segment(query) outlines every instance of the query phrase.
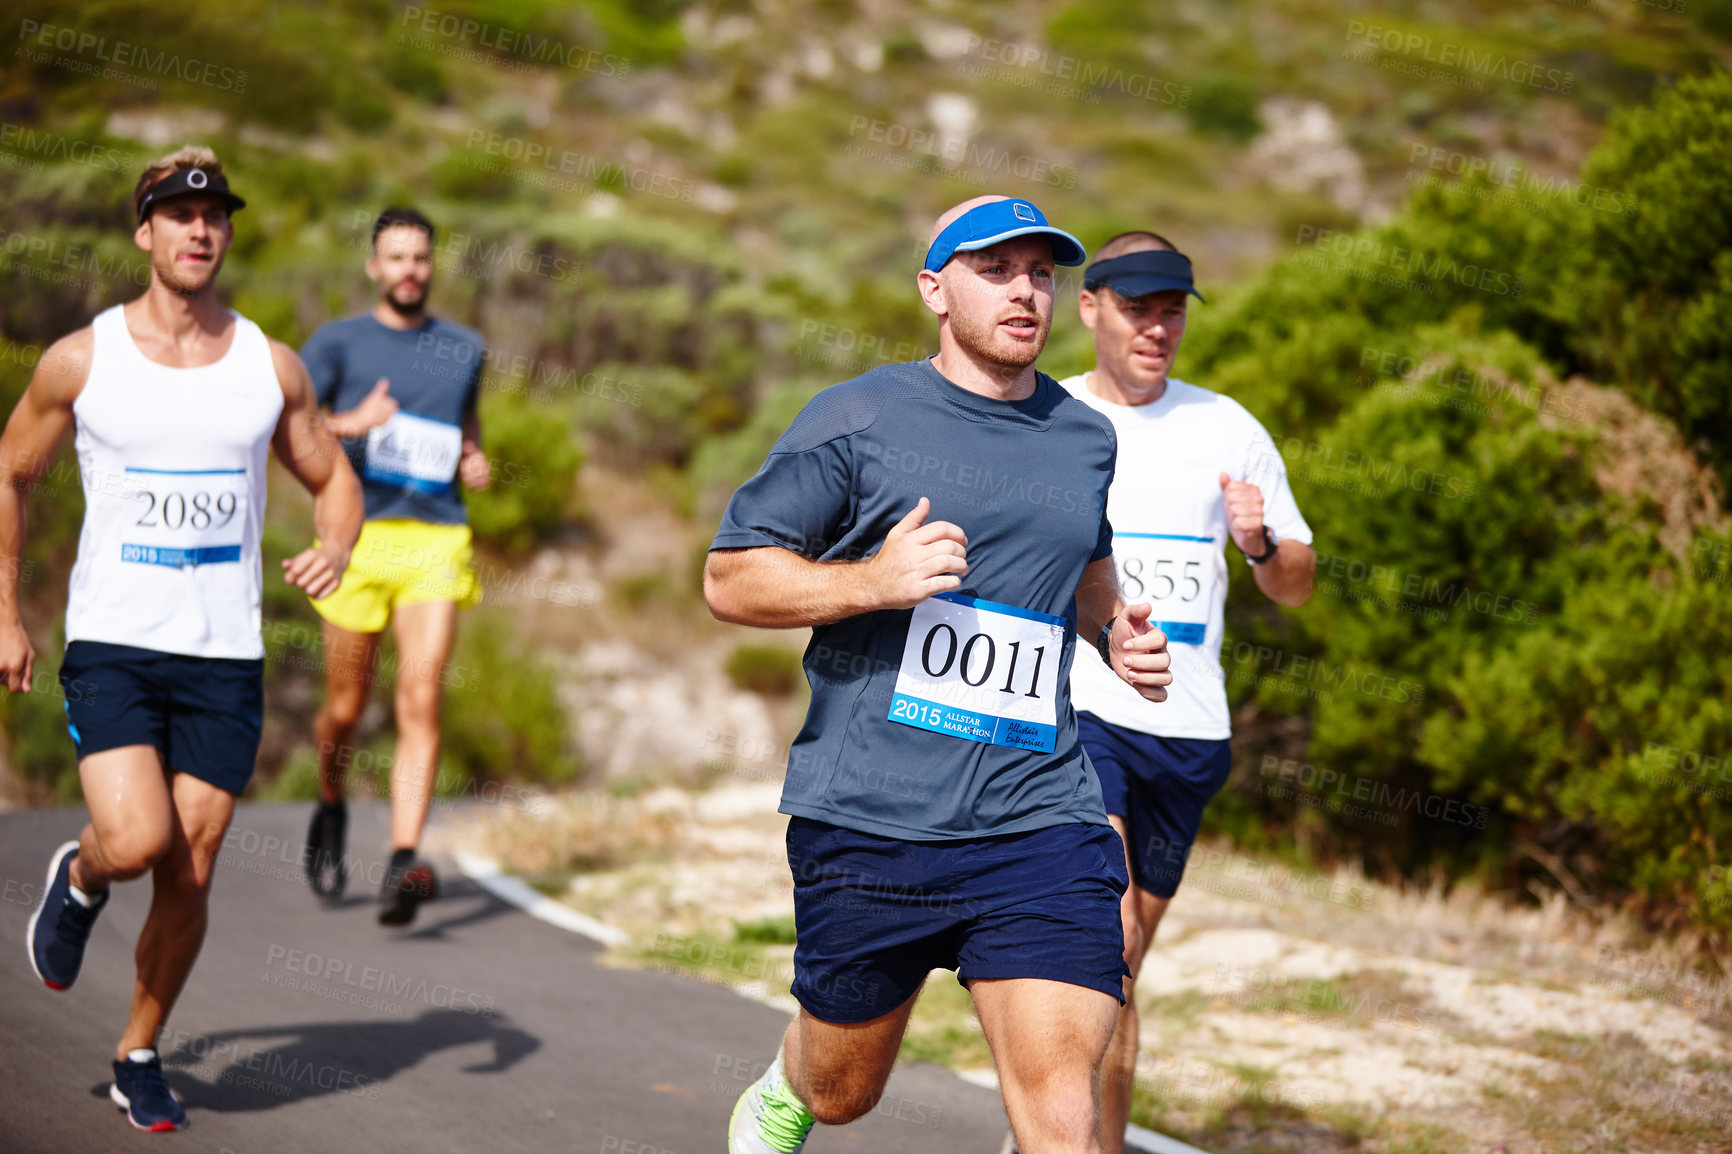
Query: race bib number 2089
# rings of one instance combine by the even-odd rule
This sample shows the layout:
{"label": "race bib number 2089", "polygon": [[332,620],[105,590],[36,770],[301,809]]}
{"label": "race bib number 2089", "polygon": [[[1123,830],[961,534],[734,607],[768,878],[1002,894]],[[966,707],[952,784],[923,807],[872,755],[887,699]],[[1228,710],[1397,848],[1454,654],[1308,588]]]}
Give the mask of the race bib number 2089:
{"label": "race bib number 2089", "polygon": [[174,470],[126,467],[127,497],[138,502],[136,509],[127,513],[121,550],[121,562],[177,567],[241,561],[251,488],[244,469]]}
{"label": "race bib number 2089", "polygon": [[940,593],[914,607],[888,720],[977,742],[1051,752],[1056,745],[1056,695],[1066,629],[1066,619],[959,594]]}

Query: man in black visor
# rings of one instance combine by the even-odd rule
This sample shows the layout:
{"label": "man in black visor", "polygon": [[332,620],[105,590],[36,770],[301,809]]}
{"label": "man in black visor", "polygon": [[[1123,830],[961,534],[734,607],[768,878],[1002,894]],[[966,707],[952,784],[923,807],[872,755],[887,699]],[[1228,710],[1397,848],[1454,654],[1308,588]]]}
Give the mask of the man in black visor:
{"label": "man in black visor", "polygon": [[1125,1001],[1102,1071],[1101,1148],[1111,1154],[1122,1152],[1139,1043],[1134,984],[1153,935],[1178,885],[1208,801],[1222,788],[1231,767],[1229,718],[1221,661],[1229,538],[1246,557],[1259,588],[1279,605],[1298,606],[1309,596],[1314,562],[1310,531],[1294,503],[1281,457],[1261,424],[1235,400],[1170,376],[1195,291],[1190,261],[1157,234],[1131,231],[1106,242],[1084,274],[1080,317],[1094,335],[1096,368],[1061,382],[1072,394],[1104,415],[1114,427],[1120,452],[1107,506],[1124,600],[1154,604],[1151,622],[1168,636],[1175,678],[1167,701],[1148,701],[1089,661],[1073,664],[1070,683],[1080,738],[1101,783],[1106,812],[1123,839],[1133,884],[1120,901],[1126,960]]}

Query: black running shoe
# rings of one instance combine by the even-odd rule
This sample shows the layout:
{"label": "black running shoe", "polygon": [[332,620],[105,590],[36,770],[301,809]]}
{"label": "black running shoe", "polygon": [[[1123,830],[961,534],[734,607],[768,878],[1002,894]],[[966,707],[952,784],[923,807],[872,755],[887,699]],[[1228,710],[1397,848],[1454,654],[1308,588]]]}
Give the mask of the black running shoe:
{"label": "black running shoe", "polygon": [[431,865],[412,858],[406,865],[388,868],[381,894],[378,920],[381,925],[398,926],[407,925],[413,920],[420,904],[437,897],[437,880]]}
{"label": "black running shoe", "polygon": [[151,1049],[148,1060],[135,1062],[130,1054],[126,1060],[113,1061],[115,1079],[110,1090],[110,1099],[127,1113],[130,1124],[137,1130],[148,1132],[168,1132],[185,1128],[188,1124],[185,1111],[166,1083],[160,1057]]}
{"label": "black running shoe", "polygon": [[58,848],[49,866],[43,899],[28,923],[27,938],[33,970],[49,988],[59,991],[69,989],[78,976],[90,932],[98,915],[110,896],[106,890],[91,897],[91,905],[85,906],[72,896],[69,876],[71,863],[78,853],[78,841],[69,841]]}
{"label": "black running shoe", "polygon": [[315,811],[309,829],[304,859],[310,885],[315,895],[328,900],[340,899],[346,884],[346,868],[344,862],[346,831],[346,804],[341,801],[334,803],[320,803]]}

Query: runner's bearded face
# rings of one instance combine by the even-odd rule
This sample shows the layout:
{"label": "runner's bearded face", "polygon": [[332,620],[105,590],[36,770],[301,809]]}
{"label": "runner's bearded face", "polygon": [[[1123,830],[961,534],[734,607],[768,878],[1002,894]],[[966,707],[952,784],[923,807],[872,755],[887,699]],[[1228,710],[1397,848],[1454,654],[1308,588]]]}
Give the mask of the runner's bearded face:
{"label": "runner's bearded face", "polygon": [[221,197],[188,195],[175,197],[156,203],[136,235],[141,246],[147,249],[155,279],[173,291],[190,296],[205,290],[216,278],[233,238],[233,230],[227,204]]}
{"label": "runner's bearded face", "polygon": [[382,296],[388,305],[402,316],[417,316],[424,311],[433,271],[432,242],[425,230],[412,225],[391,225],[380,232],[367,266],[368,275],[379,283]]}
{"label": "runner's bearded face", "polygon": [[1188,313],[1186,293],[1178,290],[1162,291],[1136,297],[1125,297],[1106,286],[1085,291],[1082,308],[1086,319],[1091,311],[1098,366],[1110,367],[1114,375],[1125,382],[1149,389],[1163,384],[1169,374],[1183,336]]}
{"label": "runner's bearded face", "polygon": [[1039,237],[1018,237],[983,250],[957,252],[940,274],[948,324],[960,347],[976,358],[1020,371],[1039,357],[1050,330],[1054,308],[1054,263],[1049,242]]}

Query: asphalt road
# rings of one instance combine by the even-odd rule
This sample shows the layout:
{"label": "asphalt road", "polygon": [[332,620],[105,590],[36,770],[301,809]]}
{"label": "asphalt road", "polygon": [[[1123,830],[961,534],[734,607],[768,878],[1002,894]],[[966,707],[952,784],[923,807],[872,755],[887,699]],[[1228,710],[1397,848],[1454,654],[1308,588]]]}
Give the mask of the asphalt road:
{"label": "asphalt road", "polygon": [[[81,809],[0,814],[0,1140],[6,1154],[72,1154],[149,1146],[212,1154],[590,1152],[594,1154],[721,1154],[733,1101],[773,1054],[787,1017],[722,989],[672,975],[599,967],[597,944],[527,916],[444,867],[443,894],[404,931],[377,926],[372,903],[383,855],[372,863],[374,882],[353,878],[344,904],[327,909],[311,896],[297,863],[309,807],[243,806],[219,862],[205,949],[161,1042],[169,1082],[188,1110],[189,1129],[168,1136],[136,1134],[106,1097],[114,1048],[130,1002],[132,951],[150,899],[148,880],[118,886],[94,930],[79,982],[67,993],[50,992],[31,973],[24,936],[52,850],[82,827]],[[931,1066],[899,1067],[878,1110],[849,1127],[815,1131],[808,1152],[995,1153],[1005,1130],[998,1096]],[[350,852],[378,853],[386,841],[383,806],[355,806],[350,817]]]}

